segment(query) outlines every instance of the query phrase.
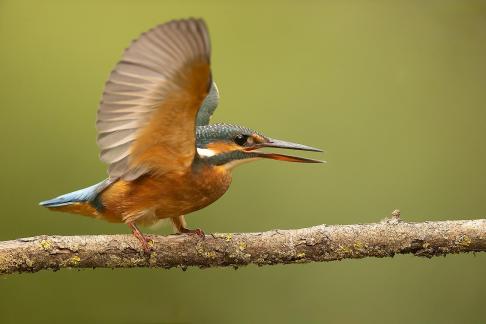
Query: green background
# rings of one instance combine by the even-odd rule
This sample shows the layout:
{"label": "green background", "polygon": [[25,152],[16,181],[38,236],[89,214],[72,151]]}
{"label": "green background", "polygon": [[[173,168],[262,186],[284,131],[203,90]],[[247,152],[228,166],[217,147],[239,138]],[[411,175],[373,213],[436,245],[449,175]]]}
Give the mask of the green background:
{"label": "green background", "polygon": [[[83,234],[128,233],[127,227],[69,214],[53,213],[39,207],[36,202],[95,183],[105,177],[105,166],[98,160],[94,126],[97,106],[105,80],[124,49],[136,35],[166,20],[190,16],[204,17],[209,25],[213,47],[213,72],[223,96],[214,120],[238,123],[261,131],[270,136],[324,148],[327,153],[305,155],[329,161],[324,165],[306,165],[267,161],[240,166],[234,173],[233,185],[226,195],[211,206],[187,217],[190,227],[201,227],[207,232],[262,231],[277,228],[297,228],[320,224],[340,224],[376,222],[398,207],[406,221],[485,218],[486,212],[486,1],[252,1],[233,3],[222,1],[52,1],[0,0],[0,83],[1,211],[0,241],[41,234]],[[486,321],[486,254],[473,254],[424,259],[408,256],[300,265],[219,269],[157,270],[152,269],[63,271],[0,277],[0,323],[298,323],[478,323]],[[168,234],[169,227],[145,231]]]}

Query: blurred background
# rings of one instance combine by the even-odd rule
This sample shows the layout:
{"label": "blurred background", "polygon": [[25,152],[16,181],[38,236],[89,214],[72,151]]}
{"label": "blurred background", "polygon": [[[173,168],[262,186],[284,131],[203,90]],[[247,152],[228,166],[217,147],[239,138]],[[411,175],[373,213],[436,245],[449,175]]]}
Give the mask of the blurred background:
{"label": "blurred background", "polygon": [[[319,224],[342,224],[376,222],[398,207],[406,221],[486,218],[486,1],[249,1],[237,3],[218,1],[54,1],[0,0],[0,80],[1,212],[0,241],[42,234],[81,234],[129,233],[129,228],[75,215],[50,212],[37,206],[37,202],[98,182],[106,176],[105,166],[98,160],[95,129],[96,111],[105,80],[131,39],[157,24],[173,19],[191,16],[204,17],[209,25],[213,47],[213,74],[220,88],[222,100],[213,120],[239,123],[275,137],[323,148],[327,153],[307,155],[329,161],[324,165],[308,165],[262,161],[237,168],[230,191],[212,206],[186,217],[191,227],[202,227],[207,233],[299,228]],[[157,270],[152,269],[63,271],[0,277],[0,323],[272,323],[478,323],[486,321],[486,254],[427,259],[405,256],[313,264],[219,269]],[[168,234],[170,227],[145,232]]]}

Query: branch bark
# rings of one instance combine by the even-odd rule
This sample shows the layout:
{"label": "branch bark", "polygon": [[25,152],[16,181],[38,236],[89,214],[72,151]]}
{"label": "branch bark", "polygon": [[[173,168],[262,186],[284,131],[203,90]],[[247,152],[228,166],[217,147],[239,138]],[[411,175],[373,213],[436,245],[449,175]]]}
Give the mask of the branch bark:
{"label": "branch bark", "polygon": [[409,223],[400,221],[399,214],[395,213],[394,217],[378,223],[351,225],[323,225],[307,228],[291,230],[275,230],[259,233],[209,234],[203,239],[196,236],[180,235],[162,236],[150,235],[153,249],[151,253],[144,253],[138,241],[130,235],[64,236],[39,236],[0,242],[0,274],[9,274],[19,272],[35,272],[45,269],[57,270],[64,268],[124,268],[143,267],[166,268],[180,267],[184,270],[189,266],[208,267],[241,266],[251,264],[266,265],[315,262],[372,257],[392,257],[396,254],[412,254],[418,256],[429,257],[457,253],[486,251],[486,219]]}

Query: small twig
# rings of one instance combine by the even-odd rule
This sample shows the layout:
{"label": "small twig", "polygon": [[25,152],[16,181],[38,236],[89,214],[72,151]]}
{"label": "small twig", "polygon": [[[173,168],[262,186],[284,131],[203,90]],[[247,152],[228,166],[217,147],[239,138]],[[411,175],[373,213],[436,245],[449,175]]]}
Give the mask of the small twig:
{"label": "small twig", "polygon": [[189,235],[167,236],[149,236],[153,244],[151,253],[147,254],[143,252],[137,240],[130,235],[66,236],[41,236],[0,242],[0,274],[9,274],[17,272],[34,272],[45,269],[78,268],[121,268],[146,267],[167,268],[178,267],[185,269],[190,266],[207,267],[239,266],[251,264],[264,265],[302,263],[317,261],[330,261],[351,258],[357,259],[368,257],[390,257],[396,254],[410,254],[427,257],[457,253],[486,251],[486,219],[411,223],[400,221],[399,212],[395,212],[391,221],[370,224],[326,226],[322,225],[304,229],[271,231],[259,233],[210,234],[203,239]]}

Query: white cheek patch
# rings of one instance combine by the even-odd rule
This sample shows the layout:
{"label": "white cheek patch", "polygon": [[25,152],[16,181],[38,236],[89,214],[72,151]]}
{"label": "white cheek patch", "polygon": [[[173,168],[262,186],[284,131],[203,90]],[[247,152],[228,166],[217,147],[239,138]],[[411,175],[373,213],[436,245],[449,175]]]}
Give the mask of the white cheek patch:
{"label": "white cheek patch", "polygon": [[210,149],[198,148],[197,147],[197,152],[199,156],[204,157],[210,157],[216,155],[216,152]]}

